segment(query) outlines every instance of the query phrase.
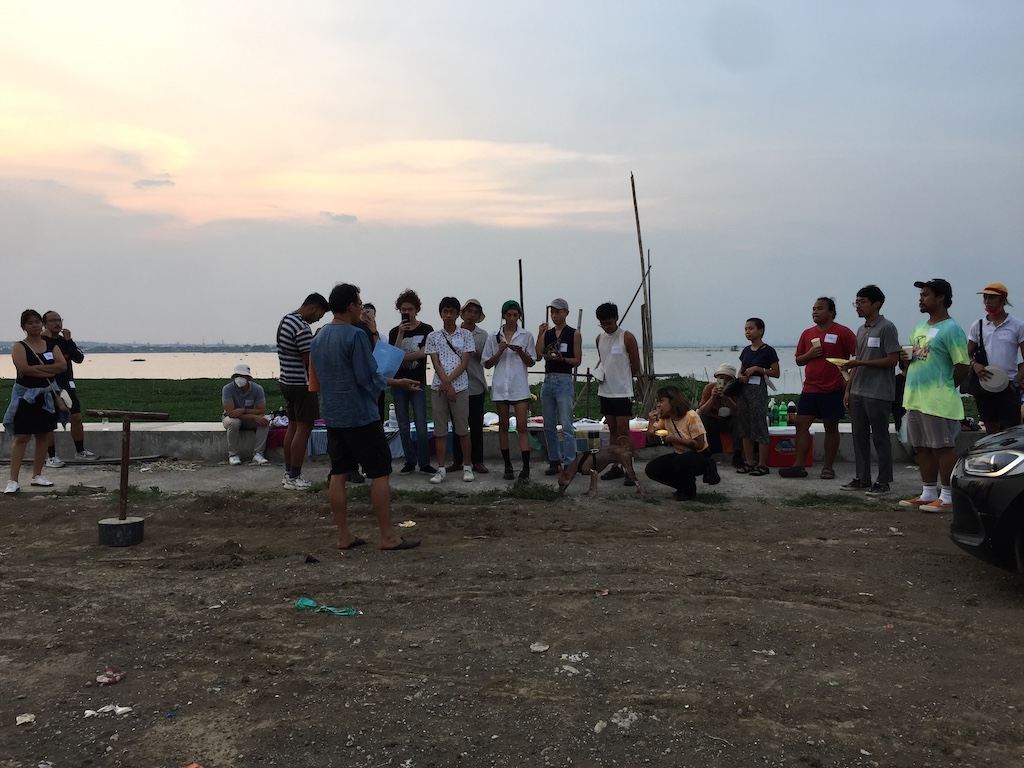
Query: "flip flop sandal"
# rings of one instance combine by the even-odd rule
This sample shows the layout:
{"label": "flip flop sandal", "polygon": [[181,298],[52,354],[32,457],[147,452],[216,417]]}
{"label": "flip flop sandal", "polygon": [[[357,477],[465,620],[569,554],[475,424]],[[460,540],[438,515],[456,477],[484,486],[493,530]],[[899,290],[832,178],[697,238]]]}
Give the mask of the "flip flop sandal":
{"label": "flip flop sandal", "polygon": [[757,465],[744,463],[743,466],[736,469],[736,472],[740,474],[746,474],[750,473],[754,471]]}
{"label": "flip flop sandal", "polygon": [[757,465],[749,472],[750,476],[756,476],[754,477],[765,476],[771,473],[768,467],[763,465]]}
{"label": "flip flop sandal", "polygon": [[834,470],[829,468],[821,470],[820,478],[824,480],[831,480],[835,479],[836,475]]}

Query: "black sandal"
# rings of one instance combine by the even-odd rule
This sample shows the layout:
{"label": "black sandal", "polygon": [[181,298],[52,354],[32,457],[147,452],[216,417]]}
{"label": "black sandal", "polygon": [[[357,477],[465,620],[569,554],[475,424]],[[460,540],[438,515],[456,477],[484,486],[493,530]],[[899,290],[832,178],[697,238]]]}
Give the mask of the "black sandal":
{"label": "black sandal", "polygon": [[750,476],[756,476],[754,477],[765,476],[770,474],[770,470],[767,466],[763,465],[757,465],[749,472]]}
{"label": "black sandal", "polygon": [[744,462],[743,466],[737,468],[736,472],[740,474],[745,474],[752,473],[756,469],[756,465],[750,464]]}

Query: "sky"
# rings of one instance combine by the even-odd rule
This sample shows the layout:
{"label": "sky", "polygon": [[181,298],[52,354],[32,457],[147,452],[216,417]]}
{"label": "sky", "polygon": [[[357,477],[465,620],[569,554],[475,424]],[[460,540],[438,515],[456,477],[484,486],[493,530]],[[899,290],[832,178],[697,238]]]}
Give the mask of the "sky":
{"label": "sky", "polygon": [[[943,276],[954,285],[953,315],[965,326],[983,312],[978,292],[990,281],[1002,281],[1024,308],[1024,3],[995,0],[698,2],[347,2],[65,2],[0,0],[0,240],[5,288],[3,338],[19,338],[22,309],[57,309],[78,340],[163,343],[272,343],[278,320],[311,293],[350,281],[377,307],[382,328],[399,322],[393,301],[407,287],[422,296],[421,319],[437,325],[437,304],[444,295],[481,300],[489,329],[499,325],[501,302],[520,296],[520,260],[527,327],[535,332],[548,300],[565,297],[589,344],[598,332],[593,309],[610,300],[624,313],[642,282],[630,177],[635,178],[643,247],[650,256],[652,326],[655,344],[742,344],[745,318],[763,317],[769,344],[793,346],[818,295],[835,297],[841,323],[856,326],[852,302],[859,287],[876,282],[888,296],[883,311],[905,336],[920,319],[914,281]],[[622,324],[639,335],[641,296]]]}

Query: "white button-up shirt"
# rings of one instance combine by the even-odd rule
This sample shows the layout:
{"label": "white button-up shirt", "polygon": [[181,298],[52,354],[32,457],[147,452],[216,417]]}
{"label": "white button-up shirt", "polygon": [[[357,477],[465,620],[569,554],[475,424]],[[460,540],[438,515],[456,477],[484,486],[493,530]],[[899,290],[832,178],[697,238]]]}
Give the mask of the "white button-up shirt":
{"label": "white button-up shirt", "polygon": [[[527,366],[523,361],[520,354],[507,348],[493,368],[491,397],[493,401],[506,401],[515,402],[530,399],[531,395],[529,388]],[[536,345],[533,334],[525,329],[519,328],[509,343],[521,346],[531,359],[536,360],[535,353]],[[489,333],[482,357],[485,362],[497,354],[500,342],[504,340],[504,331],[500,328],[494,333]]]}

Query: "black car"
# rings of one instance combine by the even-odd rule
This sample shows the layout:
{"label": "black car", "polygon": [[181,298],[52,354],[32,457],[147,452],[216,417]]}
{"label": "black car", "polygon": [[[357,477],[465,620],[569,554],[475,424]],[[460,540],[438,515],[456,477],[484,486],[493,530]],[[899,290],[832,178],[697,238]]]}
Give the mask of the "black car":
{"label": "black car", "polygon": [[951,540],[963,549],[991,564],[1014,571],[1024,572],[1024,426],[1018,426],[996,434],[984,437],[975,443],[956,464],[952,477],[953,517],[950,529]]}

